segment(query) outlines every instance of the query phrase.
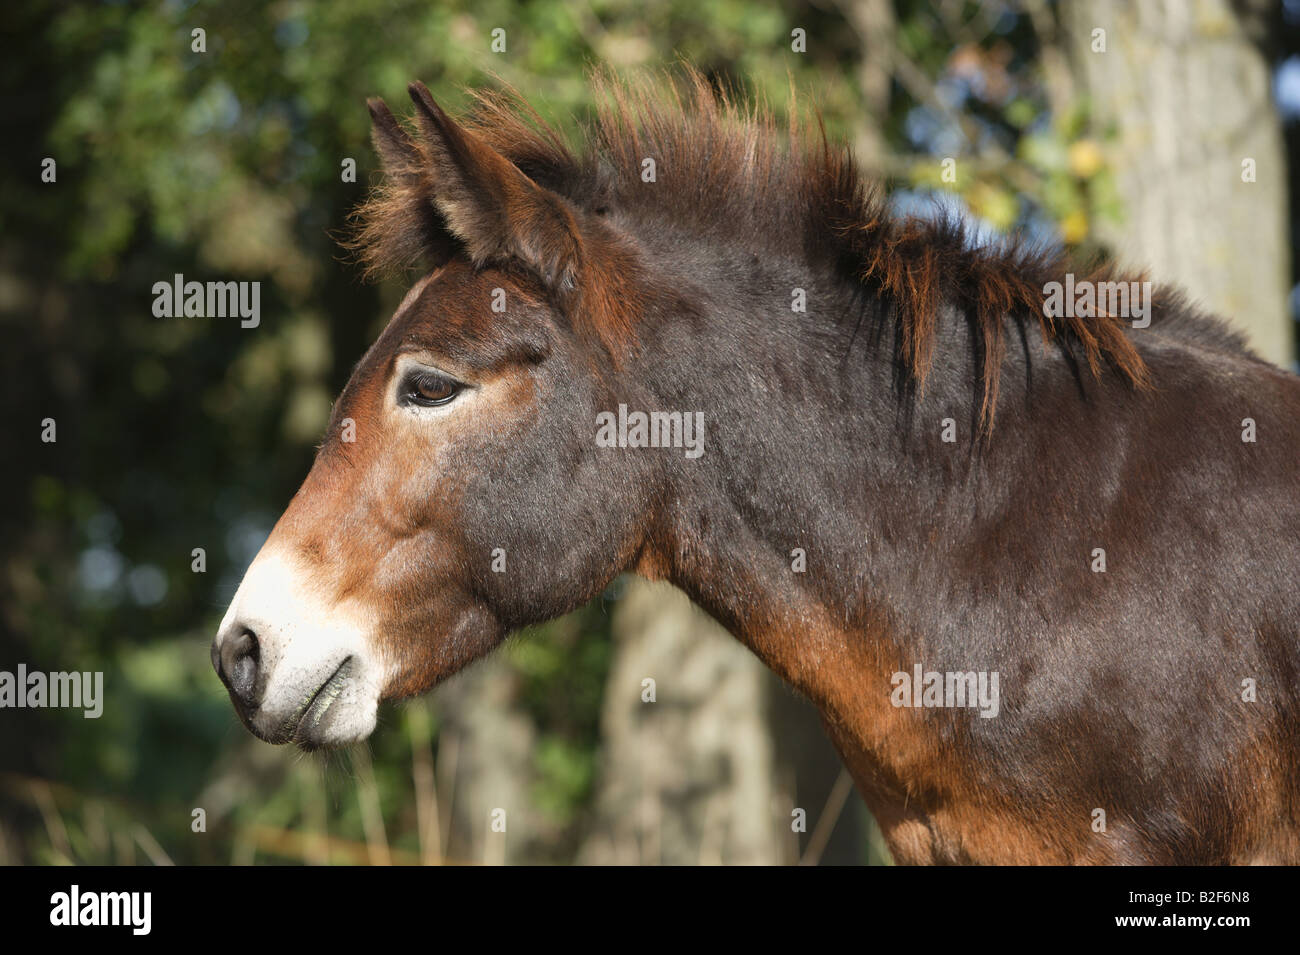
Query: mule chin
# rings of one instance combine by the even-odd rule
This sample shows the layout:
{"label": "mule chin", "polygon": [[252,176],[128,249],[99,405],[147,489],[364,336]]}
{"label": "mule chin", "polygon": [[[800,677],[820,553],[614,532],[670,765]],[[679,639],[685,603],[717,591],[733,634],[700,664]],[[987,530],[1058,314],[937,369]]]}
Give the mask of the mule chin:
{"label": "mule chin", "polygon": [[306,751],[343,746],[365,740],[376,728],[379,692],[365,677],[356,658],[349,655],[332,668],[321,669],[315,677],[290,688],[271,684],[260,706],[251,713],[232,689],[230,694],[235,709],[246,728],[261,740],[276,745],[293,743]]}
{"label": "mule chin", "polygon": [[250,728],[262,739],[275,744],[293,743],[306,750],[310,750],[347,745],[366,739],[375,730],[378,704],[378,692],[369,690],[358,671],[359,665],[356,657],[350,656],[339,663],[315,689],[308,692],[299,691],[298,704],[281,716],[275,715],[275,707],[253,719]]}

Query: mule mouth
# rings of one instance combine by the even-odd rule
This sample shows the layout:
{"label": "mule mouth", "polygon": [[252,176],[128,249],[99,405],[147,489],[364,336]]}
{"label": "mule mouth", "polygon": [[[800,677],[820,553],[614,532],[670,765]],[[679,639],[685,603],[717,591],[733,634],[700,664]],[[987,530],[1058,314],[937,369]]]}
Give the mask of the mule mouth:
{"label": "mule mouth", "polygon": [[285,720],[277,734],[278,742],[292,742],[304,749],[315,749],[323,745],[315,735],[329,710],[342,691],[353,669],[354,655],[344,659],[328,678],[312,693],[308,696],[298,709]]}

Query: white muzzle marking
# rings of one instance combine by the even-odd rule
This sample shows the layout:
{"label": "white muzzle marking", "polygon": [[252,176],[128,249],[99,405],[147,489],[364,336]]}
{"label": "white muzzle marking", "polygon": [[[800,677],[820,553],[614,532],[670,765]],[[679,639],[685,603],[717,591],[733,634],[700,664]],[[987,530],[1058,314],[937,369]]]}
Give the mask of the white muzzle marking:
{"label": "white muzzle marking", "polygon": [[[370,626],[353,607],[329,605],[301,564],[265,547],[249,568],[221,624],[212,653],[242,717],[251,730],[271,743],[295,742],[308,747],[344,744],[365,739],[375,728],[378,702],[383,688],[383,670],[369,643]],[[254,648],[247,659],[231,659],[235,644]]]}

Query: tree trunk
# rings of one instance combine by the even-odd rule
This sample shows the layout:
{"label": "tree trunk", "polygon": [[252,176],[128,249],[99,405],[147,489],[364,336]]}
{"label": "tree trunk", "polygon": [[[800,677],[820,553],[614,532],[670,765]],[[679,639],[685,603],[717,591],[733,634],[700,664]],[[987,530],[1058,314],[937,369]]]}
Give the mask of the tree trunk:
{"label": "tree trunk", "polygon": [[612,633],[617,646],[607,686],[602,726],[602,762],[594,819],[578,861],[590,864],[773,864],[791,860],[793,853],[782,818],[784,802],[779,795],[767,703],[772,677],[761,662],[673,587],[627,577],[627,587],[615,611]]}
{"label": "tree trunk", "polygon": [[[1286,221],[1288,177],[1279,121],[1271,96],[1269,63],[1255,44],[1257,4],[1210,0],[1170,0],[1136,3],[1126,0],[1071,0],[1062,10],[1064,31],[1080,92],[1089,95],[1094,127],[1102,136],[1113,131],[1106,148],[1126,214],[1122,224],[1100,224],[1101,238],[1127,267],[1148,268],[1153,281],[1181,285],[1193,298],[1246,333],[1259,355],[1289,368],[1293,358],[1292,325],[1286,310],[1289,264]],[[1094,30],[1105,30],[1105,52],[1094,52]],[[1243,163],[1253,160],[1255,182],[1243,181]]]}
{"label": "tree trunk", "polygon": [[488,864],[533,861],[537,855],[538,833],[545,830],[529,795],[535,777],[534,760],[537,731],[530,717],[518,704],[515,676],[504,653],[497,653],[452,678],[438,692],[438,703],[443,722],[440,734],[437,766],[440,810],[449,816],[443,851],[450,860]]}

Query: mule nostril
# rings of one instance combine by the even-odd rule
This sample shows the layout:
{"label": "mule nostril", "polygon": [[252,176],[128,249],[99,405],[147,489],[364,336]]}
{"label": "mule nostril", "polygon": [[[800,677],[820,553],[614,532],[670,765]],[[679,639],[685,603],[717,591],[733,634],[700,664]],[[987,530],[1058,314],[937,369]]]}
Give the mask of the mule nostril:
{"label": "mule nostril", "polygon": [[256,705],[254,698],[259,658],[259,650],[256,637],[250,630],[244,629],[235,636],[225,640],[220,650],[220,662],[219,671],[231,692],[247,709],[254,709]]}

